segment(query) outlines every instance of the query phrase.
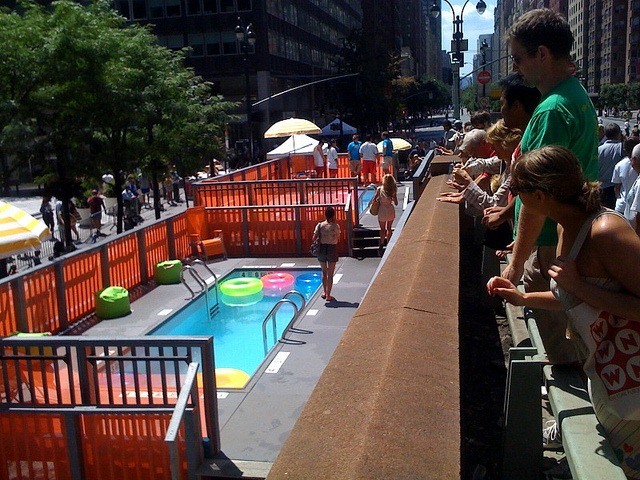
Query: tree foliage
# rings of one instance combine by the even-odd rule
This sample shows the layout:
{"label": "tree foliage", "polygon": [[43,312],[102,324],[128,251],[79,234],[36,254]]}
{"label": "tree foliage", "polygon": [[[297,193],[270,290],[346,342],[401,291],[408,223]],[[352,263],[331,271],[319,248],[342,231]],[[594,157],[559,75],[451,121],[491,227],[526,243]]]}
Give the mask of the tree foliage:
{"label": "tree foliage", "polygon": [[[148,28],[128,24],[102,0],[84,6],[68,0],[61,0],[46,7],[24,2],[18,10],[0,12],[0,42],[17,47],[0,52],[0,154],[4,164],[10,156],[20,159],[19,153],[48,155],[55,159],[44,173],[55,195],[62,199],[78,194],[78,189],[69,187],[88,179],[98,183],[102,173],[109,172],[114,175],[116,194],[123,189],[123,174],[139,168],[159,171],[179,157],[185,175],[195,172],[207,156],[221,154],[219,138],[232,105],[211,94],[210,86],[183,65],[184,53],[171,51],[160,46]],[[121,196],[118,195],[118,231],[121,231],[123,210]]]}

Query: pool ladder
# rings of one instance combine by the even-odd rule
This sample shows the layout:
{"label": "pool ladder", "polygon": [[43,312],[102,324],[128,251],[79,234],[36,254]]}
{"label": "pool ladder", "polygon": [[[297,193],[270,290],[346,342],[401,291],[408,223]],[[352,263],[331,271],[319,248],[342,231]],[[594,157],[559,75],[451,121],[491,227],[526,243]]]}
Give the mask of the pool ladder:
{"label": "pool ladder", "polygon": [[[292,327],[292,325],[297,318],[301,310],[305,310],[306,302],[305,296],[296,290],[291,290],[281,299],[275,304],[269,313],[262,322],[262,330],[264,351],[265,355],[268,353],[267,336],[267,324],[269,320],[272,320],[272,327],[274,344],[277,338],[277,312],[283,305],[288,304],[292,305],[294,309],[294,314],[277,341],[283,343],[297,344],[299,345],[307,343],[299,340],[293,340],[286,338],[287,332],[292,331],[299,333],[313,333],[309,331]],[[298,306],[290,297],[298,295],[302,302],[300,309]]]}
{"label": "pool ladder", "polygon": [[[218,283],[218,279],[215,273],[201,260],[195,259],[188,265],[184,265],[180,275],[180,279],[183,285],[188,289],[191,294],[191,300],[196,296],[196,292],[190,287],[185,278],[185,272],[188,272],[195,281],[199,285],[200,289],[197,293],[206,292],[205,297],[207,304],[210,318],[217,314],[219,310],[219,301],[217,283]],[[215,303],[213,306],[209,306],[208,283],[192,265],[201,265],[210,273],[214,280],[212,285],[215,293]]]}

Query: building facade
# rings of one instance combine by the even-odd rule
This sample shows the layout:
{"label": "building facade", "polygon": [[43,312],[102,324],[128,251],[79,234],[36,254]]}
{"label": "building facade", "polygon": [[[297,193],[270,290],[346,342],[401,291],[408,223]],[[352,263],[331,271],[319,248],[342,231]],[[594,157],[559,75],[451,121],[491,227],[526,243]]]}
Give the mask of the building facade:
{"label": "building facade", "polygon": [[[126,18],[142,24],[151,24],[160,44],[172,49],[190,48],[187,63],[199,75],[213,84],[215,92],[224,95],[228,100],[239,102],[238,122],[230,127],[231,149],[235,146],[234,140],[247,140],[252,137],[257,157],[262,149],[262,133],[275,121],[292,116],[300,116],[316,120],[328,106],[326,86],[307,87],[273,99],[251,108],[251,129],[248,128],[246,102],[250,103],[336,73],[335,58],[348,35],[362,26],[362,6],[360,0],[115,0],[114,7]],[[255,37],[255,45],[248,46],[237,40],[235,30],[239,22],[245,27],[250,24]],[[245,88],[248,76],[249,89]]]}

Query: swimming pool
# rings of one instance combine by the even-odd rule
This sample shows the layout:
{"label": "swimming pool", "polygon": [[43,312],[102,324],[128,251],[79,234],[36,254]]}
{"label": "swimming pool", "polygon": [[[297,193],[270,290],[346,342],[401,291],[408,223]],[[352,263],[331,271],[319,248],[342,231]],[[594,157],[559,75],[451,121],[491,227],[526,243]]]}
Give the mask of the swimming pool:
{"label": "swimming pool", "polygon": [[364,189],[359,196],[359,211],[361,215],[368,207],[372,199],[375,194],[375,189]]}
{"label": "swimming pool", "polygon": [[[262,323],[276,303],[289,291],[294,289],[304,295],[306,302],[315,294],[321,284],[321,272],[320,268],[282,269],[235,269],[223,278],[218,280],[219,310],[212,315],[206,314],[216,303],[216,291],[210,288],[207,296],[201,295],[186,307],[148,334],[157,336],[190,335],[212,335],[214,339],[214,349],[216,374],[220,368],[244,371],[251,377],[266,357],[262,331]],[[294,314],[294,307],[286,303],[281,305],[276,314],[276,338],[274,338],[271,320],[267,325],[267,338],[269,350],[275,344]],[[296,295],[290,297],[300,309],[302,306],[302,300]],[[257,283],[262,283],[262,287],[258,293],[252,291]],[[222,295],[220,289],[228,293]],[[230,291],[236,295],[227,295]]]}

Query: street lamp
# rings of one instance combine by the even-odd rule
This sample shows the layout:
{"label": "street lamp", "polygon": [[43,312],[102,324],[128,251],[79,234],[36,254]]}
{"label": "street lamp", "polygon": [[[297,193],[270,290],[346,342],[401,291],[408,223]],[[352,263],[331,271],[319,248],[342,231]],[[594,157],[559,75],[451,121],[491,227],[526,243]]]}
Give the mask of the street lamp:
{"label": "street lamp", "polygon": [[251,164],[253,161],[253,133],[251,119],[250,81],[249,72],[249,64],[248,60],[249,54],[252,50],[256,42],[256,36],[252,29],[252,24],[250,23],[245,27],[240,17],[238,17],[238,23],[235,29],[236,38],[240,45],[241,50],[244,54],[245,78],[245,84],[246,90],[245,94],[246,100],[246,111],[250,148]]}
{"label": "street lamp", "polygon": [[[480,49],[482,56],[482,70],[486,72],[486,52],[491,48],[486,40],[487,39],[483,39]],[[482,96],[485,97],[486,95],[486,83],[482,83]]]}
{"label": "street lamp", "polygon": [[[452,56],[453,90],[453,98],[454,118],[460,119],[460,84],[459,80],[460,74],[460,69],[464,62],[464,56],[463,51],[468,50],[466,42],[463,38],[463,33],[462,29],[464,9],[470,0],[466,0],[462,7],[460,15],[456,15],[453,5],[447,0],[443,0],[450,6],[453,17],[453,36],[451,52]],[[436,0],[434,2],[430,10],[432,16],[436,18],[440,15],[441,9]],[[487,6],[483,0],[479,0],[476,5],[477,12],[482,15],[485,11]]]}

